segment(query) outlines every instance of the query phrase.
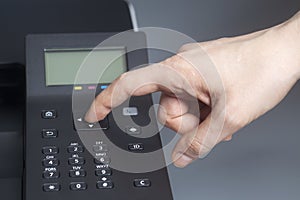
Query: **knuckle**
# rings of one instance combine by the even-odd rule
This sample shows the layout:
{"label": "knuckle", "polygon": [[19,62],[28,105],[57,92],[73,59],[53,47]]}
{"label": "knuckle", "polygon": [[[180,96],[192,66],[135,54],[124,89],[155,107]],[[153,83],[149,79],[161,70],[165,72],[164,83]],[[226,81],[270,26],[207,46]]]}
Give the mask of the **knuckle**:
{"label": "knuckle", "polygon": [[182,73],[186,70],[185,67],[186,65],[187,67],[188,63],[181,54],[176,54],[178,55],[175,55],[167,59],[162,62],[163,65],[166,69],[170,69],[178,73]]}
{"label": "knuckle", "polygon": [[178,63],[181,59],[182,58],[178,55],[175,55],[171,57],[166,59],[167,60],[165,60],[161,62],[164,66],[169,67],[173,67],[174,65],[174,64]]}
{"label": "knuckle", "polygon": [[118,82],[122,82],[126,81],[126,80],[128,76],[128,73],[130,72],[126,72],[122,74],[117,78],[117,79]]}
{"label": "knuckle", "polygon": [[201,149],[203,146],[202,142],[198,139],[194,139],[190,144],[188,149],[188,153],[193,157],[199,157],[201,154]]}
{"label": "knuckle", "polygon": [[122,91],[129,95],[131,92],[130,87],[131,89],[131,85],[127,83],[131,82],[130,81],[130,72],[126,72],[122,74],[117,78],[117,79],[114,89],[114,90],[113,94],[118,96],[118,94],[121,90]]}
{"label": "knuckle", "polygon": [[101,110],[99,110],[103,107],[100,105],[102,105],[106,108],[111,109],[111,94],[107,94],[109,93],[103,91],[103,93],[97,96],[96,99],[96,109],[97,113],[101,113]]}
{"label": "knuckle", "polygon": [[169,128],[174,128],[174,124],[172,119],[169,115],[162,111],[161,110],[158,114],[158,119],[160,123]]}
{"label": "knuckle", "polygon": [[164,109],[160,108],[158,110],[158,119],[161,124],[166,125],[167,119],[167,115]]}

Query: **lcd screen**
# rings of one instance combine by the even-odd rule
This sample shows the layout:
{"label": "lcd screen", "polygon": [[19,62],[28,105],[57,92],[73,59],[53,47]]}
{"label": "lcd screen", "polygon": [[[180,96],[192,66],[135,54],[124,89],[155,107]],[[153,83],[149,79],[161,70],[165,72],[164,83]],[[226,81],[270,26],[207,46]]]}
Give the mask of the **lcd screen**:
{"label": "lcd screen", "polygon": [[45,49],[45,61],[46,83],[47,86],[69,85],[82,84],[99,84],[110,83],[116,78],[127,70],[127,64],[126,59],[125,48],[121,47],[114,47],[116,48],[94,49]]}

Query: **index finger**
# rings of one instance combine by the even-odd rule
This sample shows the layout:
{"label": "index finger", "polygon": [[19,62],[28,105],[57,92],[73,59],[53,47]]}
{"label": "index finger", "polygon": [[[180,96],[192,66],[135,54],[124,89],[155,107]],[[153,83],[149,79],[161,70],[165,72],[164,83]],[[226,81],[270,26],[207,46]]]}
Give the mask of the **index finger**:
{"label": "index finger", "polygon": [[115,107],[119,106],[121,104],[131,96],[139,96],[144,95],[155,92],[161,90],[167,90],[161,85],[170,85],[167,83],[166,74],[167,72],[163,69],[161,69],[161,64],[155,64],[150,66],[125,73],[123,74],[109,85],[109,87],[99,94],[93,102],[90,108],[85,117],[85,121],[92,123],[104,119],[107,114]]}

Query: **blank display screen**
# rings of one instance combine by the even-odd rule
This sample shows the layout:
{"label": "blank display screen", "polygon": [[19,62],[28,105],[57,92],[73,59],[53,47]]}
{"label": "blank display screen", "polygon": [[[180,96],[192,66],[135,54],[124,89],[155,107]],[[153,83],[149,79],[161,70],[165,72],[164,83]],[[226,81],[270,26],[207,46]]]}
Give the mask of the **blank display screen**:
{"label": "blank display screen", "polygon": [[95,84],[110,83],[119,76],[127,70],[127,65],[125,52],[125,48],[121,47],[115,47],[117,48],[99,49],[81,49],[49,50],[45,50],[45,60],[46,82],[47,86],[63,85],[86,84]]}

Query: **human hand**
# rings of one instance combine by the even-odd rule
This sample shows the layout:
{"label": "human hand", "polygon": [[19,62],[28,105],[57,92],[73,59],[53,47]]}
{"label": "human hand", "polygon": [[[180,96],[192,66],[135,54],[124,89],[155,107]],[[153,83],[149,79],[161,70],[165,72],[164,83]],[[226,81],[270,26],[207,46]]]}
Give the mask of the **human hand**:
{"label": "human hand", "polygon": [[[180,49],[178,54],[160,63],[123,74],[96,98],[86,116],[86,121],[93,122],[101,120],[115,107],[119,105],[131,96],[139,96],[158,91],[162,92],[158,114],[159,120],[168,127],[182,135],[172,154],[175,166],[184,167],[200,157],[204,157],[217,144],[225,140],[230,140],[233,134],[277,105],[286,95],[299,78],[300,71],[299,44],[295,45],[294,34],[287,24],[282,25],[266,30],[243,36],[231,38],[226,38],[213,41],[186,45]],[[200,114],[196,112],[200,107]]]}

